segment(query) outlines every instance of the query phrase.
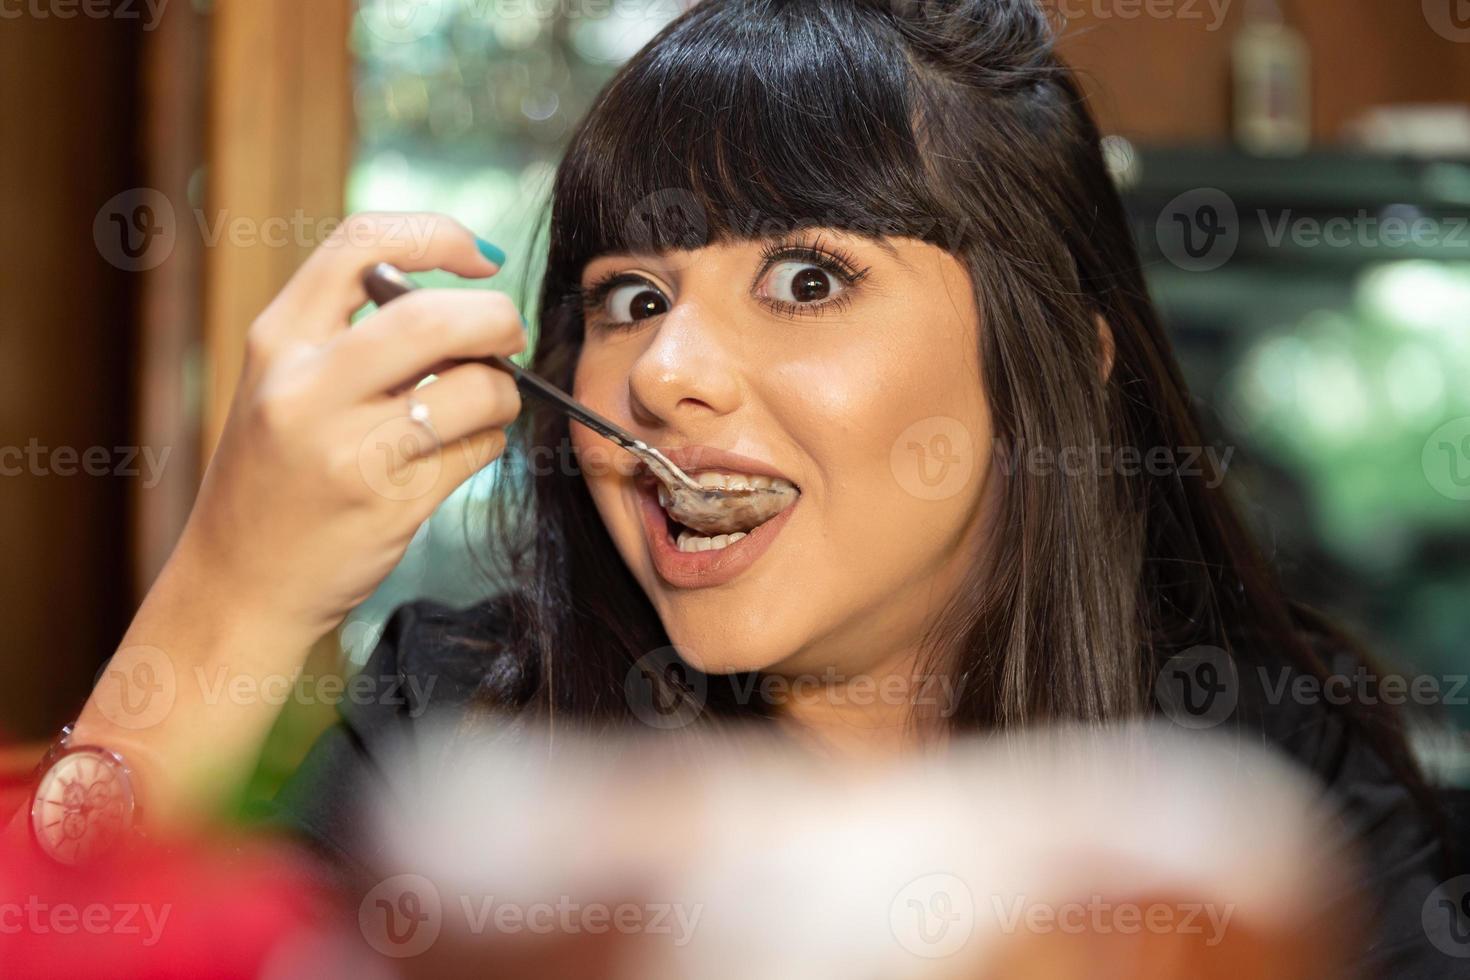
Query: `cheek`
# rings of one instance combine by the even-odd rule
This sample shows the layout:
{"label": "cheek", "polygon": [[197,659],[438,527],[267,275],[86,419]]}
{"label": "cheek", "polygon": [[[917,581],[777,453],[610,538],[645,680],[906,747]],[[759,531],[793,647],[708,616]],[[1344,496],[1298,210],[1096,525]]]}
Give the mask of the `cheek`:
{"label": "cheek", "polygon": [[976,516],[991,462],[992,424],[980,381],[974,326],[952,312],[935,311],[928,317],[910,310],[892,331],[864,340],[862,335],[823,351],[820,359],[784,366],[782,410],[820,478],[813,537],[808,539],[815,559],[803,572],[814,577],[813,591],[848,595],[848,607],[877,602],[925,582],[934,585],[946,562],[963,563],[960,554]]}
{"label": "cheek", "polygon": [[619,381],[625,382],[627,375],[626,365],[622,365],[610,352],[595,344],[589,343],[580,351],[569,394],[603,414],[615,414]]}
{"label": "cheek", "polygon": [[647,591],[655,575],[643,544],[644,534],[641,515],[637,509],[637,499],[630,491],[632,470],[637,463],[629,454],[581,426],[574,423],[571,427],[571,444],[575,459],[575,470],[569,478],[583,480],[600,519],[619,554],[636,580]]}
{"label": "cheek", "polygon": [[979,379],[974,329],[951,315],[923,328],[904,328],[824,349],[818,357],[785,364],[775,382],[784,423],[798,438],[817,471],[830,506],[840,505],[844,499],[873,502],[928,503],[971,496],[988,463],[991,435],[990,416]]}
{"label": "cheek", "polygon": [[584,480],[593,499],[605,522],[612,528],[616,521],[624,520],[625,503],[622,492],[627,485],[636,462],[624,451],[578,424],[572,423],[570,427],[570,439],[575,461],[572,478]]}
{"label": "cheek", "polygon": [[[627,367],[610,352],[589,343],[579,356],[569,393],[572,397],[605,417],[616,420],[626,418]],[[591,487],[608,483],[607,477],[632,472],[634,461],[626,452],[578,423],[570,422],[569,427],[573,446],[577,453],[582,472]]]}

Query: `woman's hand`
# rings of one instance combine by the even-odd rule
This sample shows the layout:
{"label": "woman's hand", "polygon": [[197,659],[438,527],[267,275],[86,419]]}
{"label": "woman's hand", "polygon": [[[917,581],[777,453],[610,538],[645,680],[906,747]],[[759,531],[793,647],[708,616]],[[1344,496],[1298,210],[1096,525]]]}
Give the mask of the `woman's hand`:
{"label": "woman's hand", "polygon": [[[513,377],[486,364],[464,363],[447,367],[432,384],[410,393],[412,385],[448,361],[523,351],[526,338],[519,313],[505,295],[476,289],[421,290],[408,294],[349,329],[347,318],[367,301],[360,278],[365,269],[382,260],[406,269],[443,268],[464,276],[487,276],[498,270],[477,248],[475,236],[447,216],[358,216],[349,219],[339,237],[318,249],[250,328],[244,369],[220,442],[208,470],[179,550],[197,574],[208,577],[254,615],[273,617],[315,638],[331,629],[391,572],[416,530],[457,486],[502,453],[506,427],[521,409]],[[417,255],[374,244],[400,238],[403,225],[433,229]],[[410,397],[423,404],[428,425],[409,418]]]}
{"label": "woman's hand", "polygon": [[[123,754],[136,773],[149,824],[168,825],[227,805],[248,775],[312,644],[373,590],[398,561],[417,528],[453,489],[500,454],[520,403],[514,380],[502,370],[458,359],[518,353],[526,346],[521,317],[506,296],[481,290],[417,290],[349,328],[349,316],[367,302],[361,274],[379,261],[412,271],[439,267],[470,278],[498,272],[471,233],[449,218],[435,215],[357,215],[315,252],[250,328],[244,367],[225,427],[183,535],[97,683],[76,725],[72,744],[98,744]],[[427,422],[409,418],[411,396],[427,408]],[[412,385],[436,370],[439,378],[414,392]]]}

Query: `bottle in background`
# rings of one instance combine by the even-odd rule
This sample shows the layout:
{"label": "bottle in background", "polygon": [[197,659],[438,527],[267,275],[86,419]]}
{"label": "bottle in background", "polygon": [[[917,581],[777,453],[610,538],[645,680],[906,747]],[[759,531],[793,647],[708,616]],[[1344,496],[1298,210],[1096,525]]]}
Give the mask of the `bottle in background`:
{"label": "bottle in background", "polygon": [[1233,42],[1232,56],[1234,126],[1237,143],[1246,151],[1261,155],[1294,155],[1305,151],[1311,142],[1310,77],[1310,54],[1304,37],[1287,23],[1280,0],[1248,0],[1244,23]]}

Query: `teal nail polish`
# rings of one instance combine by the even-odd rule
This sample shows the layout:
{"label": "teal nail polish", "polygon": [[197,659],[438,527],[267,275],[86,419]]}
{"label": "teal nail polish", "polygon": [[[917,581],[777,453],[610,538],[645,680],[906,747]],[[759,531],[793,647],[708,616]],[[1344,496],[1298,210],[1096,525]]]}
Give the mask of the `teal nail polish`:
{"label": "teal nail polish", "polygon": [[476,236],[476,245],[481,254],[490,261],[498,266],[503,266],[506,260],[506,254],[502,249],[480,237]]}
{"label": "teal nail polish", "polygon": [[529,331],[529,325],[527,320],[523,313],[520,316],[521,322],[523,326],[523,330]]}

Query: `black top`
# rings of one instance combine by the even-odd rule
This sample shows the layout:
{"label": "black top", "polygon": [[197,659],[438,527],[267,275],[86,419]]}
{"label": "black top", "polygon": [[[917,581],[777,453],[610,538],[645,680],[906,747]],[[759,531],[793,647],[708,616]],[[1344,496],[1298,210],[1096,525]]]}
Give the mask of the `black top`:
{"label": "black top", "polygon": [[[502,692],[526,689],[513,656],[485,639],[495,636],[499,616],[492,601],[460,611],[422,599],[399,607],[390,618],[357,683],[373,679],[375,696],[344,699],[338,722],[324,733],[268,809],[265,822],[291,831],[324,857],[343,881],[366,879],[380,854],[362,818],[365,801],[392,790],[380,765],[388,746],[412,734],[423,718],[441,721],[462,714],[481,687]],[[1470,959],[1450,957],[1429,942],[1424,919],[1425,902],[1450,873],[1441,860],[1439,838],[1411,792],[1360,733],[1329,705],[1304,705],[1279,694],[1283,667],[1268,670],[1240,669],[1240,701],[1228,722],[1239,737],[1276,746],[1327,784],[1345,825],[1362,843],[1368,866],[1359,890],[1376,917],[1376,928],[1364,937],[1359,961],[1363,976],[1393,978],[1470,977]],[[1327,654],[1331,672],[1351,676],[1357,664],[1348,653]]]}

